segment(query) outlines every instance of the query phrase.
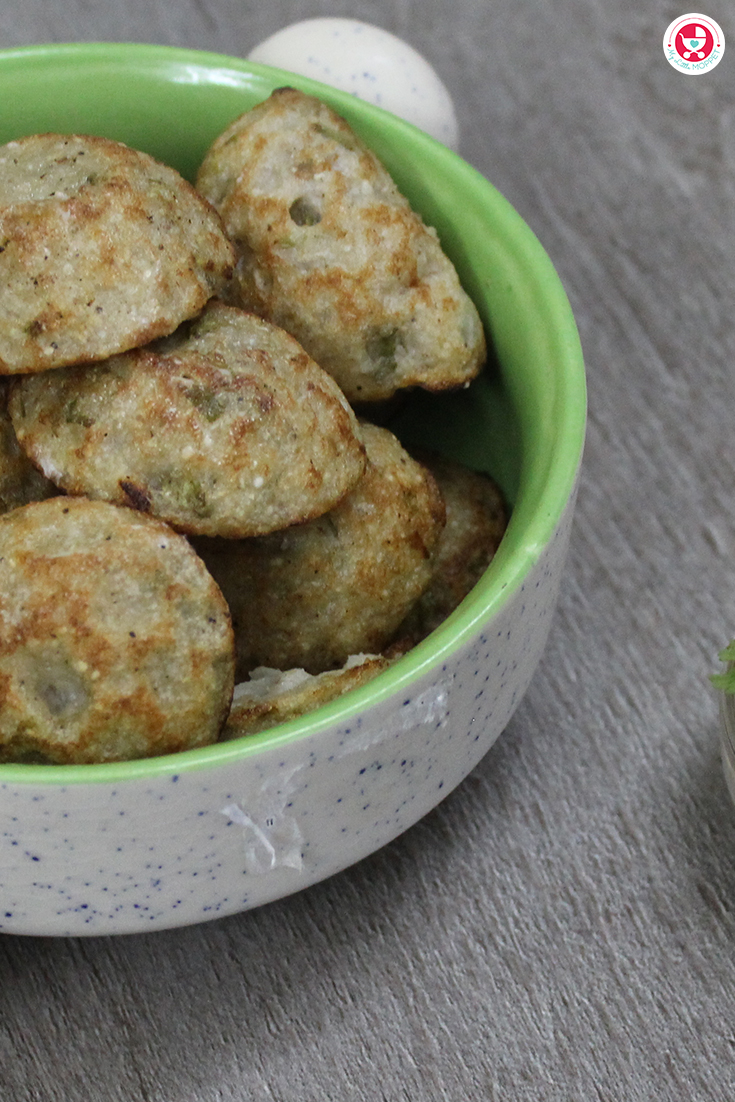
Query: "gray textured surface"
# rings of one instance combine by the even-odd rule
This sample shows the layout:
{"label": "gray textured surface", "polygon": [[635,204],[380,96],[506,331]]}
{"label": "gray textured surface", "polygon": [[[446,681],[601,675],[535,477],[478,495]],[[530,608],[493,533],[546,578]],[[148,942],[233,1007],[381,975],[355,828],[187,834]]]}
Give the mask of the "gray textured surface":
{"label": "gray textured surface", "polygon": [[660,46],[667,24],[682,12],[672,3],[592,0],[352,0],[331,6],[305,0],[133,0],[117,4],[88,0],[0,0],[1,44],[77,39],[148,40],[245,54],[257,41],[293,19],[320,14],[360,15],[410,39],[438,68],[456,98],[467,157],[498,186],[534,228],[559,268],[576,313],[589,367],[590,431],[568,572],[547,652],[532,688],[502,739],[463,785],[428,818],[374,857],[297,897],[218,923],[169,933],[108,940],[0,939],[0,1098],[9,1102],[145,1102],[530,1100],[624,1102],[641,1099],[728,1100],[735,1095],[735,821],[718,764],[716,700],[707,679],[719,647],[735,630],[735,540],[733,414],[735,407],[735,22],[723,0],[704,6],[732,40],[720,67],[691,81],[667,65]]}

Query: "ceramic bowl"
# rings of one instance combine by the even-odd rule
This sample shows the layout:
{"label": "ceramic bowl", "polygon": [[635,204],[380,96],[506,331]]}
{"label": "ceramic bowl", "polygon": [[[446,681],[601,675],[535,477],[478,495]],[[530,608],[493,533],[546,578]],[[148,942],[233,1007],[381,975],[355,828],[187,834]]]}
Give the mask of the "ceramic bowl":
{"label": "ceramic bowl", "polygon": [[436,226],[483,318],[493,347],[489,368],[469,389],[441,397],[417,394],[405,409],[397,431],[410,442],[426,443],[495,475],[513,507],[509,528],[493,563],[464,603],[436,632],[374,681],[311,714],[255,736],[176,755],[120,764],[73,766],[13,765],[0,766],[0,931],[36,935],[94,935],[149,931],[209,920],[264,904],[326,878],[383,846],[431,810],[469,773],[506,726],[531,679],[547,638],[566,552],[585,426],[585,382],[581,352],[571,309],[552,264],[529,228],[491,184],[458,156],[410,125],[348,95],[291,74],[234,58],[158,46],[108,44],[30,47],[0,52],[0,141],[39,131],[98,133],[119,139],[171,163],[191,179],[210,142],[230,120],[286,83],[321,96],[344,115],[375,150],[424,219]]}

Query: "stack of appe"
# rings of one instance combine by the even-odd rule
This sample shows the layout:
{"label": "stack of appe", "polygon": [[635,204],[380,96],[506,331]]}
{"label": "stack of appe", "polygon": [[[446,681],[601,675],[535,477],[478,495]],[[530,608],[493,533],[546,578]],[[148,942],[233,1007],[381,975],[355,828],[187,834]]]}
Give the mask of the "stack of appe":
{"label": "stack of appe", "polygon": [[292,89],[282,89],[229,126],[206,155],[194,189],[171,168],[112,140],[78,135],[33,135],[0,149],[0,398],[0,761],[88,763],[171,753],[262,729],[314,707],[371,678],[436,627],[469,591],[494,554],[507,522],[502,496],[489,478],[435,457],[413,458],[388,429],[372,423],[369,410],[413,386],[437,391],[468,384],[486,359],[483,326],[432,230],[412,211],[376,158],[329,107]]}

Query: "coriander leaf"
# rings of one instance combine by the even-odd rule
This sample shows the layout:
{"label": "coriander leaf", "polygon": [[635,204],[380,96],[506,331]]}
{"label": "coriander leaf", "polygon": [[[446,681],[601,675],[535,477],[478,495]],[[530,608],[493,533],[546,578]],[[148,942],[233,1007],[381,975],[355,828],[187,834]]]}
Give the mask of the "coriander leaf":
{"label": "coriander leaf", "polygon": [[[729,694],[735,694],[735,664],[732,667],[721,673],[709,675],[709,679],[716,689]],[[722,662],[735,663],[735,638],[722,650],[719,653],[718,657]]]}

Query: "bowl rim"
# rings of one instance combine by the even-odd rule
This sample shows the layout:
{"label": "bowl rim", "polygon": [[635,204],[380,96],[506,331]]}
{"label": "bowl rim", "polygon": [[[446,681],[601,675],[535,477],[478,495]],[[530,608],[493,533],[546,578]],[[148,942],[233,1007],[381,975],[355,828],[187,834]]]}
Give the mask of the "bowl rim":
{"label": "bowl rim", "polygon": [[135,760],[78,765],[0,764],[0,784],[68,785],[123,782],[216,767],[308,738],[326,727],[347,722],[369,703],[375,706],[406,690],[432,669],[441,666],[504,607],[521,586],[549,542],[574,495],[584,444],[587,406],[586,383],[582,349],[571,307],[554,265],[529,226],[487,178],[457,154],[411,124],[375,106],[317,81],[269,66],[214,52],[156,44],[89,42],[20,46],[0,50],[0,69],[27,59],[40,65],[81,62],[154,67],[162,74],[180,67],[199,67],[215,81],[239,75],[245,88],[248,75],[269,81],[274,88],[287,83],[325,99],[337,110],[378,127],[393,140],[409,144],[451,175],[474,200],[492,207],[495,231],[513,244],[514,257],[528,275],[556,354],[554,425],[555,447],[550,455],[534,512],[520,531],[512,515],[505,541],[513,542],[512,552],[497,555],[484,575],[459,608],[425,640],[367,684],[300,717],[255,734],[182,752]]}

